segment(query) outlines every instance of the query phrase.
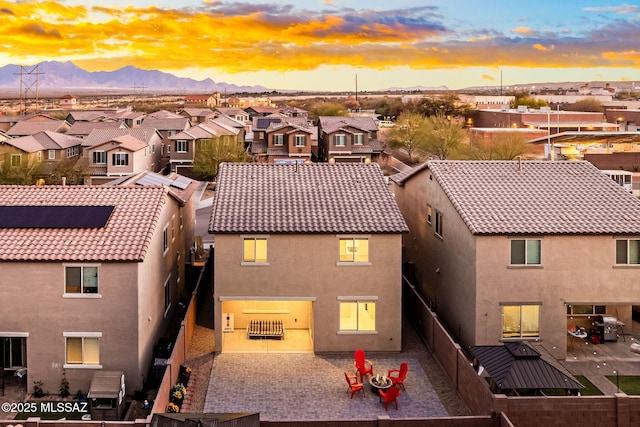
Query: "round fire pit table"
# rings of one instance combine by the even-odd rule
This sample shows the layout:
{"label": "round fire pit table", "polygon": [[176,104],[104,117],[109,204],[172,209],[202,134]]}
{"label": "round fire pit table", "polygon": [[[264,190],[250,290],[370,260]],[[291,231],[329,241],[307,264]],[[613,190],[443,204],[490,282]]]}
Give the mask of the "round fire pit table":
{"label": "round fire pit table", "polygon": [[393,386],[392,380],[385,376],[370,376],[369,381],[371,387],[371,391],[377,396],[379,396],[379,390],[385,391]]}

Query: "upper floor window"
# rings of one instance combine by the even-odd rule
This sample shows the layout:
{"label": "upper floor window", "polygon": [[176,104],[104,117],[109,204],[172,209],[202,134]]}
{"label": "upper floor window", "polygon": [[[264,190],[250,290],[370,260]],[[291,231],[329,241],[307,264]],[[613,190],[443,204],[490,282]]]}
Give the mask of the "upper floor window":
{"label": "upper floor window", "polygon": [[93,154],[93,163],[96,164],[106,164],[107,162],[107,153],[104,151],[94,151]]}
{"label": "upper floor window", "polygon": [[503,325],[502,338],[531,338],[540,336],[540,305],[503,305]]}
{"label": "upper floor window", "polygon": [[169,246],[169,237],[168,224],[164,226],[163,233],[163,250],[164,254],[166,254],[168,250]]}
{"label": "upper floor window", "polygon": [[282,134],[274,134],[273,137],[273,144],[276,146],[283,146],[284,144],[284,135]]}
{"label": "upper floor window", "polygon": [[167,316],[169,309],[171,305],[171,278],[170,276],[165,280],[164,289],[164,310],[165,308],[164,314],[165,318]]}
{"label": "upper floor window", "polygon": [[442,213],[436,210],[435,213],[435,234],[440,237],[443,238],[443,217]]}
{"label": "upper floor window", "polygon": [[65,294],[98,294],[98,266],[65,266]]}
{"label": "upper floor window", "polygon": [[267,263],[267,238],[259,237],[244,237],[243,240],[243,263]]}
{"label": "upper floor window", "polygon": [[633,240],[621,239],[616,241],[616,264],[623,265],[631,265],[640,264],[640,240]]}
{"label": "upper floor window", "polygon": [[56,156],[55,150],[48,150],[48,160],[55,160]]}
{"label": "upper floor window", "polygon": [[364,134],[360,133],[353,135],[353,144],[356,145],[363,145],[364,143]]}
{"label": "upper floor window", "polygon": [[338,134],[334,136],[334,145],[337,147],[345,147],[346,145],[346,136],[343,134]]}
{"label": "upper floor window", "polygon": [[511,239],[511,265],[541,265],[541,239]]}
{"label": "upper floor window", "polygon": [[295,146],[298,147],[304,147],[306,144],[306,139],[305,135],[295,135]]}
{"label": "upper floor window", "polygon": [[114,153],[112,156],[112,162],[114,166],[127,166],[128,164],[128,154],[126,153]]}
{"label": "upper floor window", "polygon": [[188,145],[186,140],[177,140],[175,143],[175,151],[177,152],[184,153],[188,152]]}
{"label": "upper floor window", "polygon": [[339,238],[339,263],[369,263],[369,242],[368,238]]}
{"label": "upper floor window", "polygon": [[36,157],[37,155],[37,161],[41,161],[42,156],[42,152],[40,151],[38,151]]}
{"label": "upper floor window", "polygon": [[71,147],[67,148],[67,157],[73,157],[78,155],[79,153],[79,147],[77,146],[73,146],[75,147]]}
{"label": "upper floor window", "polygon": [[431,205],[427,205],[426,212],[426,219],[428,224],[430,225],[432,224],[433,216],[433,209]]}
{"label": "upper floor window", "polygon": [[21,165],[21,155],[19,154],[12,154],[11,157],[11,166],[12,166],[16,167]]}

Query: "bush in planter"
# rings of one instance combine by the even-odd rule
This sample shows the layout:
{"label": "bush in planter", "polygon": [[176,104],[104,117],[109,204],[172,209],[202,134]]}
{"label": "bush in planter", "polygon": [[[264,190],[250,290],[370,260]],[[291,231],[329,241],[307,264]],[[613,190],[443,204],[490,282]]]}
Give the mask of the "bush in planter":
{"label": "bush in planter", "polygon": [[184,399],[186,392],[186,387],[181,383],[176,383],[172,388],[170,394],[170,402],[174,404],[178,409],[180,408]]}
{"label": "bush in planter", "polygon": [[188,383],[192,371],[191,368],[181,365],[179,371],[178,382],[180,382],[186,384]]}
{"label": "bush in planter", "polygon": [[167,412],[170,413],[179,413],[180,409],[175,403],[170,402],[167,406]]}

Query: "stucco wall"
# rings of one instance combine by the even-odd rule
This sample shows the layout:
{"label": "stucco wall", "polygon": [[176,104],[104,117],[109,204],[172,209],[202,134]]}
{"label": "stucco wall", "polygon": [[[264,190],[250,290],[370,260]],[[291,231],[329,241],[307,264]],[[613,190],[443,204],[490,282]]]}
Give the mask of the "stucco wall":
{"label": "stucco wall", "polygon": [[[372,351],[400,351],[401,345],[401,235],[369,235],[370,266],[338,266],[339,242],[337,235],[268,235],[268,252],[269,266],[241,266],[242,248],[242,238],[238,235],[227,235],[217,234],[215,256],[215,291],[214,295],[215,319],[221,319],[220,297],[283,297],[307,299],[315,299],[313,304],[315,341],[314,348],[316,352],[331,351],[350,351],[362,347]],[[377,296],[376,323],[377,334],[339,334],[339,303],[336,296]],[[215,331],[217,342],[221,342],[221,327]]]}

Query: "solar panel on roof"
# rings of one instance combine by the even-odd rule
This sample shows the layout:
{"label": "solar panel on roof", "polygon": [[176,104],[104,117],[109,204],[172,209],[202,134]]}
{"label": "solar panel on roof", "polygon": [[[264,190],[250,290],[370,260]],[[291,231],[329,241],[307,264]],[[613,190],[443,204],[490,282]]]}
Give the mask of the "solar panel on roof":
{"label": "solar panel on roof", "polygon": [[258,118],[257,120],[257,124],[259,129],[266,129],[272,123],[280,123],[282,119],[278,118]]}
{"label": "solar panel on roof", "polygon": [[113,211],[116,206],[0,206],[0,228],[104,228]]}
{"label": "solar panel on roof", "polygon": [[172,184],[172,180],[163,176],[155,174],[147,174],[135,182],[139,185],[156,186],[168,186]]}
{"label": "solar panel on roof", "polygon": [[180,176],[173,181],[171,185],[175,187],[183,190],[187,188],[192,181],[192,180],[186,177]]}

